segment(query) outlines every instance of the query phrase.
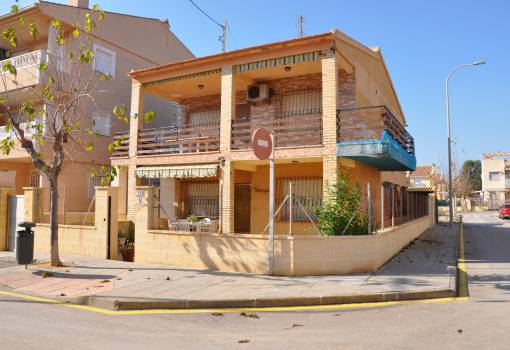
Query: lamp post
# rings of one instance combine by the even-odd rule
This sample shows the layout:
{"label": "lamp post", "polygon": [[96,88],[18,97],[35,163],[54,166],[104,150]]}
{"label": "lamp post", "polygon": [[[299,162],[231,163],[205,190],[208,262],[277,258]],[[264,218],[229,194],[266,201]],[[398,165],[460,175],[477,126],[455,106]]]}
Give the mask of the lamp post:
{"label": "lamp post", "polygon": [[446,81],[446,86],[445,90],[446,96],[446,107],[447,119],[448,141],[448,179],[449,185],[448,189],[449,193],[449,228],[451,229],[453,222],[453,176],[452,172],[453,172],[451,148],[452,139],[451,138],[451,124],[450,120],[449,97],[449,81],[453,74],[458,70],[462,68],[481,65],[485,64],[485,61],[478,60],[472,63],[460,65],[453,68],[448,75]]}

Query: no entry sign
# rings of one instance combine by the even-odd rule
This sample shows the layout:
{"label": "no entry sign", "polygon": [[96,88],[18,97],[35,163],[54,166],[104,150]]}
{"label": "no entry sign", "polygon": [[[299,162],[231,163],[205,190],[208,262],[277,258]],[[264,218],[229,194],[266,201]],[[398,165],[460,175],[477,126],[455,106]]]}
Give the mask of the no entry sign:
{"label": "no entry sign", "polygon": [[263,128],[258,128],[253,132],[252,139],[252,148],[255,155],[258,159],[263,160],[268,159],[271,155],[273,148],[273,144],[271,134],[267,129]]}

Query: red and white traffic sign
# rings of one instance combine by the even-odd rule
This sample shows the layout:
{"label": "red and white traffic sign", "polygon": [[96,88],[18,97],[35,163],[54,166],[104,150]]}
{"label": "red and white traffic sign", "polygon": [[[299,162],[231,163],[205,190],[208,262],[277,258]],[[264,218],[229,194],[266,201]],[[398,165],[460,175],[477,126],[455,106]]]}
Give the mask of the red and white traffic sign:
{"label": "red and white traffic sign", "polygon": [[271,155],[273,150],[273,143],[271,133],[267,129],[263,128],[258,128],[253,132],[252,139],[252,148],[255,155],[259,160],[264,160],[268,159]]}

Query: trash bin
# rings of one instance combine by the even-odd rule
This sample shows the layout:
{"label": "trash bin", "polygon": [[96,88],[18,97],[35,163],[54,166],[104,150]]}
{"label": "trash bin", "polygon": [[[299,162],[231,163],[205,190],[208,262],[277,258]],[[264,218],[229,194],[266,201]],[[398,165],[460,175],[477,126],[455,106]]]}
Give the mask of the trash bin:
{"label": "trash bin", "polygon": [[17,231],[16,244],[16,256],[18,264],[22,265],[26,265],[31,264],[33,260],[34,246],[34,233],[31,229],[36,225],[31,222],[22,222],[17,225],[25,229]]}

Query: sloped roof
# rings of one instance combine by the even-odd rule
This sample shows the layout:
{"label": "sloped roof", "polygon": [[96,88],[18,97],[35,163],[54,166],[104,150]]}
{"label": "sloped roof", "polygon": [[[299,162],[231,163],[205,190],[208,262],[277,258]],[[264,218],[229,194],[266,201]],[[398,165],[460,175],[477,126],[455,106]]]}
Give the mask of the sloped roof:
{"label": "sloped roof", "polygon": [[416,170],[410,173],[410,176],[429,176],[433,174],[434,166],[430,165],[418,165],[416,168]]}

